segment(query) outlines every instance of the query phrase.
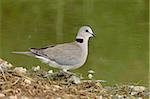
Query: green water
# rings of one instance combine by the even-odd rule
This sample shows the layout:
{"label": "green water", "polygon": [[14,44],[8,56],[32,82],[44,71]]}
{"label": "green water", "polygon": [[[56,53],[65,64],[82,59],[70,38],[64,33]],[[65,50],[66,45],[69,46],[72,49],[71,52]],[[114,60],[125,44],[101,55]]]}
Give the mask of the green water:
{"label": "green water", "polygon": [[39,65],[45,70],[49,69],[53,69],[42,63],[38,60],[31,57],[20,55],[11,54],[12,51],[24,51],[32,47],[41,47],[46,46],[50,44],[69,42],[73,41],[78,30],[80,26],[85,25],[90,25],[93,29],[96,34],[96,38],[91,39],[89,43],[89,56],[85,65],[82,67],[72,72],[82,73],[84,77],[86,77],[87,71],[91,69],[95,71],[95,79],[102,79],[107,81],[107,84],[122,83],[138,83],[146,85],[148,84],[148,50],[148,17],[149,19],[148,12],[148,0],[1,0],[0,5],[0,45],[0,57],[10,62],[16,66],[23,66],[28,68]]}

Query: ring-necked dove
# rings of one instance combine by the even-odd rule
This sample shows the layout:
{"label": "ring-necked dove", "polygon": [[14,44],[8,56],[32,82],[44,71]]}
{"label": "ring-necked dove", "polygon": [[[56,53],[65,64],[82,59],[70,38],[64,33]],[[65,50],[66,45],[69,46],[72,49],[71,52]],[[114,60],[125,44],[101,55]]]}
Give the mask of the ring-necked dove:
{"label": "ring-necked dove", "polygon": [[54,46],[50,46],[42,48],[30,48],[30,51],[24,52],[14,52],[12,53],[20,54],[24,54],[28,55],[33,56],[39,59],[43,62],[48,64],[52,67],[62,69],[64,71],[70,70],[71,69],[75,69],[81,67],[85,62],[87,58],[88,54],[88,41],[90,37],[94,37],[94,34],[92,30],[89,26],[82,26],[79,30],[77,34],[76,39],[75,41],[70,43],[58,44]]}

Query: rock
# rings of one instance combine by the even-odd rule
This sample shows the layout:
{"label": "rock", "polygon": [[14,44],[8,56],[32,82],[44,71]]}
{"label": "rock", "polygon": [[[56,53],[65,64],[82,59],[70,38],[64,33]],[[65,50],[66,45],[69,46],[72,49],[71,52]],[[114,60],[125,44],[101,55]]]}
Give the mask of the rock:
{"label": "rock", "polygon": [[13,71],[20,74],[25,74],[27,70],[26,68],[20,67],[16,67],[16,69],[15,67]]}
{"label": "rock", "polygon": [[26,96],[21,96],[21,99],[30,99]]}
{"label": "rock", "polygon": [[5,95],[6,94],[0,93],[0,98],[4,97]]}
{"label": "rock", "polygon": [[77,84],[81,83],[80,78],[76,76],[72,75],[74,76],[71,76],[68,80],[69,82],[73,82],[73,83]]}
{"label": "rock", "polygon": [[26,79],[23,81],[27,84],[31,84],[31,80],[27,79]]}
{"label": "rock", "polygon": [[7,99],[18,99],[16,95],[14,96],[9,96],[9,98]]}
{"label": "rock", "polygon": [[132,91],[134,92],[131,92],[132,97],[133,96],[137,94],[138,92]]}
{"label": "rock", "polygon": [[0,68],[4,70],[2,71],[4,71],[11,68],[12,66],[13,68],[13,65],[4,60],[0,58]]}
{"label": "rock", "polygon": [[134,91],[141,92],[145,90],[146,88],[143,86],[134,86],[133,89]]}

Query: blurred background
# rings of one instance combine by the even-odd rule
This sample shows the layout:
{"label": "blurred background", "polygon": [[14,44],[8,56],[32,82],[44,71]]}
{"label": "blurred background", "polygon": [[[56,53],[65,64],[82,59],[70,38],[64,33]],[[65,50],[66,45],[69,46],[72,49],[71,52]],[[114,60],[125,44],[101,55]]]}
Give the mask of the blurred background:
{"label": "blurred background", "polygon": [[87,61],[85,65],[78,69],[72,72],[81,73],[86,79],[87,75],[87,71],[91,69],[95,71],[94,79],[102,79],[108,82],[104,84],[127,83],[135,83],[144,85],[148,85],[148,76],[149,68],[148,61],[149,63],[148,54],[149,51],[148,46],[149,35],[148,32],[148,7],[149,5],[148,0],[1,0],[0,9],[0,58],[4,59],[16,66],[22,66],[28,68],[39,65],[45,70],[54,69],[36,59],[32,57],[21,55],[17,55],[10,53],[13,51],[23,51],[27,50],[32,47],[43,47],[51,44],[55,44],[74,41],[79,28],[83,25],[90,25],[95,33],[97,38],[90,39],[89,46],[89,56]]}

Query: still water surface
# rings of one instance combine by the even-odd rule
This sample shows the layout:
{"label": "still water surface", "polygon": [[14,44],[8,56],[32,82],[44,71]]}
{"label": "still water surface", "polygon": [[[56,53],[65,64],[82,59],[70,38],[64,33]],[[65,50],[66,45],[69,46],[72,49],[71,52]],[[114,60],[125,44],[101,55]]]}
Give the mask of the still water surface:
{"label": "still water surface", "polygon": [[145,85],[148,84],[148,24],[148,0],[63,0],[14,0],[1,0],[1,15],[0,13],[1,20],[0,43],[0,57],[7,60],[16,66],[23,66],[28,68],[39,65],[45,70],[52,69],[47,65],[42,63],[38,60],[31,57],[20,55],[15,55],[10,53],[13,51],[24,51],[32,47],[42,47],[47,45],[60,43],[69,42],[73,41],[80,26],[85,25],[90,25],[93,29],[96,34],[96,38],[90,40],[89,45],[89,56],[86,64],[82,67],[73,72],[81,73],[85,77],[87,76],[87,72],[90,68],[95,71],[95,75],[94,75],[96,79],[103,79],[107,81],[107,84],[122,83],[127,83],[131,82],[143,84]]}

